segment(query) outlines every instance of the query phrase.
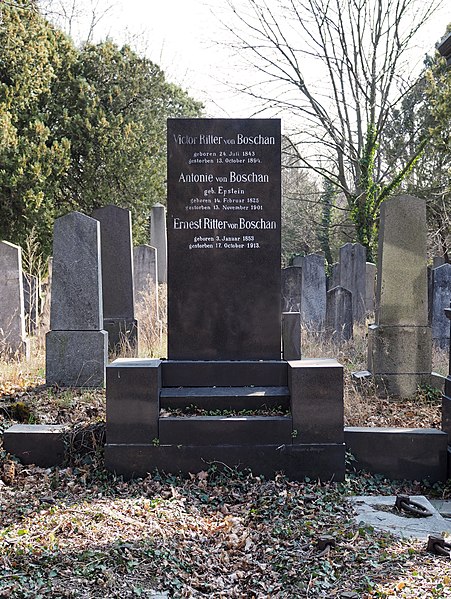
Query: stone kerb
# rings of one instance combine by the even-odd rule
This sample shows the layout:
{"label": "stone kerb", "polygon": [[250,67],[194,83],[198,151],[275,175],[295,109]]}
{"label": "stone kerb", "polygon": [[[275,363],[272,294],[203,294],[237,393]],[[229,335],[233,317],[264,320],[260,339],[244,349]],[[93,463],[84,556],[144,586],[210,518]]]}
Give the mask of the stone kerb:
{"label": "stone kerb", "polygon": [[103,321],[100,248],[100,230],[98,221],[80,213],[74,212],[57,219],[54,226],[51,306],[50,313],[50,330],[46,337],[46,381],[48,385],[83,387],[100,387],[104,386],[107,355],[107,334],[102,328]]}
{"label": "stone kerb", "polygon": [[110,353],[117,354],[125,349],[129,352],[133,353],[137,351],[138,339],[138,331],[134,311],[133,262],[132,229],[130,211],[114,205],[110,205],[98,209],[93,212],[92,217],[100,222],[101,240],[102,273],[103,315],[103,327],[108,333]]}
{"label": "stone kerb", "polygon": [[0,353],[7,357],[16,358],[16,357],[28,359],[29,355],[29,342],[26,337],[25,328],[23,281],[22,266],[22,251],[20,247],[5,241],[0,241]]}

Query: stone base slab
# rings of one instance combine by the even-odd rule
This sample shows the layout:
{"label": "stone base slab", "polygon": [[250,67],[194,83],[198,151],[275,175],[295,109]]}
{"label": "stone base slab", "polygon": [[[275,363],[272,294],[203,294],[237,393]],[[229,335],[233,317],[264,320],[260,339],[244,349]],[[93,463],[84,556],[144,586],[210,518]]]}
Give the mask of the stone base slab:
{"label": "stone base slab", "polygon": [[23,464],[34,464],[40,467],[48,467],[60,465],[64,462],[65,454],[64,434],[68,427],[64,425],[36,425],[18,424],[10,427],[3,434],[3,446],[6,451],[20,459]]}
{"label": "stone base slab", "polygon": [[61,387],[103,387],[105,383],[105,371],[107,359],[107,348],[108,340],[106,331],[49,331],[46,336],[46,382],[48,386],[56,384]]}
{"label": "stone base slab", "polygon": [[359,470],[363,469],[373,474],[380,474],[392,480],[402,479],[413,480],[420,480],[427,479],[432,482],[447,480],[447,457],[448,435],[444,432],[434,429],[417,429],[380,427],[345,427],[344,432],[346,446],[356,460],[352,465]]}
{"label": "stone base slab", "polygon": [[184,474],[200,472],[216,462],[220,466],[237,467],[242,470],[249,469],[255,474],[271,478],[281,471],[292,480],[303,480],[306,476],[316,479],[342,481],[345,473],[344,462],[345,444],[329,444],[232,446],[220,445],[213,446],[153,445],[120,445],[106,444],[105,449],[105,462],[108,469],[126,478],[143,477],[157,469],[166,473],[179,473]]}

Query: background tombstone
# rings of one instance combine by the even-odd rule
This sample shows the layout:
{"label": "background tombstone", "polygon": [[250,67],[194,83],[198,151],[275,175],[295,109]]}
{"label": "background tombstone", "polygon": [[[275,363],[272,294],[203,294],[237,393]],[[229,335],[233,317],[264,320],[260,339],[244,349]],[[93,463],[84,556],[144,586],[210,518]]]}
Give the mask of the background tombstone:
{"label": "background tombstone", "polygon": [[366,251],[364,246],[358,243],[347,243],[339,249],[340,261],[340,285],[352,292],[353,316],[354,322],[364,322],[366,314],[365,301],[366,289],[365,291],[366,281]]}
{"label": "background tombstone", "polygon": [[36,335],[38,327],[39,315],[39,281],[38,277],[24,272],[23,275],[23,287],[24,307],[25,325],[27,336]]}
{"label": "background tombstone", "polygon": [[379,234],[376,302],[376,324],[369,327],[368,369],[373,373],[380,394],[388,393],[405,397],[411,396],[416,392],[418,384],[430,382],[431,364],[431,330],[428,324],[428,294],[426,256],[426,206],[424,201],[410,196],[405,195],[382,202],[381,217]]}
{"label": "background tombstone", "polygon": [[145,244],[134,247],[133,252],[134,287],[135,307],[136,314],[140,324],[140,337],[143,330],[150,331],[158,331],[158,337],[160,337],[161,331],[161,324],[159,318],[158,282],[157,265],[157,249],[151,246]]}
{"label": "background tombstone", "polygon": [[102,269],[103,317],[103,327],[108,333],[109,353],[120,353],[124,351],[133,353],[137,352],[138,338],[137,323],[134,312],[133,265],[133,254],[131,220],[131,215],[130,211],[114,205],[110,205],[94,211],[92,217],[100,221]]}
{"label": "background tombstone", "polygon": [[0,241],[0,352],[7,357],[29,359],[29,343],[25,333],[24,301],[23,290],[22,265],[22,256],[20,247],[5,241]]}
{"label": "background tombstone", "polygon": [[451,301],[451,264],[447,263],[432,270],[432,340],[441,348],[448,349],[450,341],[450,333],[449,320],[446,318],[445,311],[449,306]]}
{"label": "background tombstone", "polygon": [[340,263],[334,263],[333,265],[332,263],[330,274],[327,281],[327,288],[330,289],[340,286]]}
{"label": "background tombstone", "polygon": [[51,330],[46,334],[46,385],[82,387],[100,387],[104,386],[107,355],[107,333],[102,329],[103,323],[100,246],[100,229],[98,221],[78,212],[73,212],[56,219],[54,226],[52,284],[50,319]]}
{"label": "background tombstone", "polygon": [[291,265],[294,266],[302,267],[303,265],[304,256],[298,255],[293,257]]}
{"label": "background tombstone", "polygon": [[353,338],[353,322],[352,299],[352,293],[347,289],[339,286],[331,289],[327,292],[326,313],[326,321],[325,328],[327,337],[337,344],[341,344]]}
{"label": "background tombstone", "polygon": [[150,222],[150,245],[156,248],[158,261],[157,260],[158,280],[159,284],[167,282],[167,236],[166,213],[166,207],[160,203],[156,203],[151,209]]}
{"label": "background tombstone", "polygon": [[302,269],[300,266],[290,266],[281,270],[281,290],[282,312],[300,312],[301,308]]}
{"label": "background tombstone", "polygon": [[301,295],[301,323],[309,330],[315,332],[319,332],[323,330],[326,313],[326,279],[324,255],[311,254],[303,257],[302,272]]}
{"label": "background tombstone", "polygon": [[365,307],[367,313],[373,313],[375,310],[375,303],[376,281],[376,275],[377,269],[375,264],[371,262],[366,262],[366,268],[365,291]]}
{"label": "background tombstone", "polygon": [[434,256],[432,259],[432,268],[434,269],[439,267],[445,264],[445,258],[442,256]]}

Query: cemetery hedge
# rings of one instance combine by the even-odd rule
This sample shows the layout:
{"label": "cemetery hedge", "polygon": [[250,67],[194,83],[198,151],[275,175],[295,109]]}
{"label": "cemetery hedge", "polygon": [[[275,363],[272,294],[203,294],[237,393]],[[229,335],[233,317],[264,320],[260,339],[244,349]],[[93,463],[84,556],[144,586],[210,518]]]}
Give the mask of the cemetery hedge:
{"label": "cemetery hedge", "polygon": [[32,0],[18,0],[13,3],[2,3],[0,35],[0,238],[24,246],[32,229],[44,256],[50,255],[52,226],[55,218],[75,209],[90,215],[93,209],[108,204],[118,204],[133,211],[136,242],[146,241],[147,219],[151,206],[165,197],[166,117],[198,116],[203,107],[180,88],[168,82],[161,68],[127,47],[120,48],[110,41],[76,48],[72,41],[43,17]]}

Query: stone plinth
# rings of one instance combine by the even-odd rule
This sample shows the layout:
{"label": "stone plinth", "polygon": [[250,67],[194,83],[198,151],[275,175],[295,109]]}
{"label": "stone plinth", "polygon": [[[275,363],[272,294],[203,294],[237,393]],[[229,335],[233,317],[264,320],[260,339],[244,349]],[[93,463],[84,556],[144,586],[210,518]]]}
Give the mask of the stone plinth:
{"label": "stone plinth", "polygon": [[24,303],[22,269],[22,256],[20,247],[5,241],[0,241],[0,353],[6,357],[15,358],[29,358],[29,342],[26,337],[25,328]]}

